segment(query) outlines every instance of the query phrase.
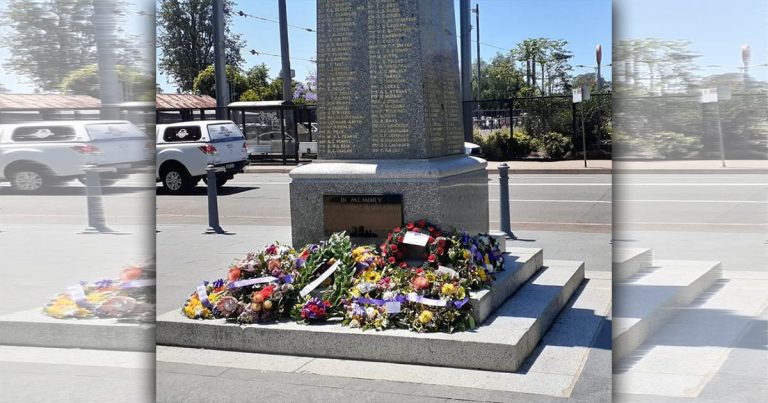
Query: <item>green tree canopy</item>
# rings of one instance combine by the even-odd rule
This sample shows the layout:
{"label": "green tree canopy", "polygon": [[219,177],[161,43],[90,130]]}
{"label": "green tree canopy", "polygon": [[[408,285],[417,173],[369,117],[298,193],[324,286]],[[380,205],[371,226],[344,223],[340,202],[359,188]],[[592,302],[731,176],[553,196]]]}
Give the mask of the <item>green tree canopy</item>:
{"label": "green tree canopy", "polygon": [[[154,101],[153,77],[149,77],[135,69],[120,64],[117,68],[118,78],[123,85],[124,93],[125,100],[148,101]],[[60,87],[62,92],[78,95],[87,95],[99,98],[99,87],[98,68],[96,64],[92,64],[70,72],[62,81]]]}
{"label": "green tree canopy", "polygon": [[[96,48],[93,18],[93,0],[40,0],[36,1],[18,0],[6,0],[6,6],[0,15],[0,22],[7,27],[7,34],[0,39],[0,45],[8,49],[10,54],[3,66],[18,74],[29,78],[38,89],[45,91],[53,91],[58,90],[63,80],[74,70],[96,63]],[[127,38],[117,40],[115,50],[118,57],[118,63],[126,65],[137,65],[141,58],[138,46],[132,38],[125,35],[120,26],[125,13],[125,3],[117,0],[114,4],[114,12],[116,19],[113,23],[118,37]]]}
{"label": "green tree canopy", "polygon": [[[160,56],[158,66],[159,70],[169,76],[182,91],[192,91],[195,80],[199,73],[215,63],[214,56],[213,0],[160,0],[158,4],[157,17],[157,46],[160,50]],[[224,7],[226,31],[225,36],[225,50],[226,64],[238,69],[243,61],[240,51],[245,45],[239,35],[232,33],[229,29],[234,2],[230,0],[225,0]]]}
{"label": "green tree canopy", "polygon": [[[215,69],[213,65],[209,65],[194,78],[192,89],[194,93],[211,96],[215,98],[217,97],[215,85]],[[232,100],[237,99],[248,89],[248,82],[246,78],[236,66],[227,65],[225,69],[227,81],[230,89],[230,96]]]}

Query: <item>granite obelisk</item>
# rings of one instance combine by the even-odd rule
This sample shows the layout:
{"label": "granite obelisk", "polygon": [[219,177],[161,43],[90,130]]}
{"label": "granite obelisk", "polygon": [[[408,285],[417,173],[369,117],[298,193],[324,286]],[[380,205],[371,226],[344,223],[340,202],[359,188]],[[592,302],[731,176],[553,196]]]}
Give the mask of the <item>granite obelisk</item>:
{"label": "granite obelisk", "polygon": [[454,227],[474,232],[488,232],[488,180],[484,160],[464,155],[458,63],[453,3],[439,0],[317,0],[318,161],[292,170],[290,190],[293,244],[298,245],[317,241],[338,230],[346,230],[362,241],[378,242],[385,233],[405,221],[425,219],[444,228]]}

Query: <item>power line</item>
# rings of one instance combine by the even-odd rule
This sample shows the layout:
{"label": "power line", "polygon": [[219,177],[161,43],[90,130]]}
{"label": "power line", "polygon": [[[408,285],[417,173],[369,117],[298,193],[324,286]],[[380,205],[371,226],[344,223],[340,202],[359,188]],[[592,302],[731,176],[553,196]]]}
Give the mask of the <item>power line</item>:
{"label": "power line", "polygon": [[[252,49],[248,52],[255,56],[261,56],[261,55],[277,57],[281,57],[280,55],[276,54],[258,51]],[[316,61],[311,59],[307,59],[294,57],[290,57],[290,59],[297,60],[305,61],[313,63],[316,63]]]}
{"label": "power line", "polygon": [[[279,20],[258,16],[251,14],[246,13],[242,11],[238,11],[238,15],[242,17],[247,17],[275,23],[279,24]],[[305,31],[310,32],[316,33],[316,30],[312,28],[303,27],[290,24],[287,24],[287,26]]]}

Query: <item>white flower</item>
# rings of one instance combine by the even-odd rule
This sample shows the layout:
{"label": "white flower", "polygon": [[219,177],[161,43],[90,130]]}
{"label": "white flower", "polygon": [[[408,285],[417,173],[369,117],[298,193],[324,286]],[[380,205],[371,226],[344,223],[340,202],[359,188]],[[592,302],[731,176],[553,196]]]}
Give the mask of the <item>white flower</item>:
{"label": "white flower", "polygon": [[366,307],[366,316],[367,316],[369,320],[374,320],[376,317],[379,311],[372,307],[368,307],[367,309]]}
{"label": "white flower", "polygon": [[394,294],[392,291],[388,291],[383,294],[383,299],[386,300],[390,300],[394,299]]}
{"label": "white flower", "polygon": [[360,326],[360,324],[358,320],[354,319],[349,322],[349,327],[352,328],[359,328]]}

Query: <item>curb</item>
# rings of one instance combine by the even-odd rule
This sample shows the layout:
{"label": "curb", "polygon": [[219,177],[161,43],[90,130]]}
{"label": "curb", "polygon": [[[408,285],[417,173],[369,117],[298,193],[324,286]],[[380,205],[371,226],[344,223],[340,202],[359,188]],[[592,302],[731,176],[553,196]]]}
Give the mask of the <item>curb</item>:
{"label": "curb", "polygon": [[[683,169],[655,169],[651,168],[629,169],[618,169],[599,167],[601,168],[553,168],[549,169],[533,168],[529,169],[523,168],[510,168],[509,173],[512,174],[674,174],[768,174],[768,169],[758,168],[705,168]],[[281,174],[287,174],[296,166],[274,167],[263,167],[253,166],[245,168],[244,173]],[[494,167],[485,168],[489,174],[498,174],[498,168]]]}

